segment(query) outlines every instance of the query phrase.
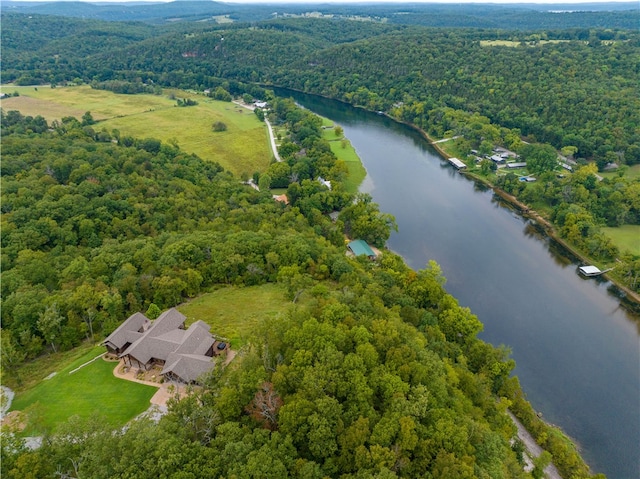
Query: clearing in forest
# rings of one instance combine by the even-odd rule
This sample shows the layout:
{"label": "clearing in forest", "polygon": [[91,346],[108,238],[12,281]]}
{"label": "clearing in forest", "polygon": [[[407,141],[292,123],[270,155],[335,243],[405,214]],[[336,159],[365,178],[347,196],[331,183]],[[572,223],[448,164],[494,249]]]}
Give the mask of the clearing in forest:
{"label": "clearing in forest", "polygon": [[[118,129],[122,136],[132,136],[138,138],[155,138],[167,143],[177,144],[183,151],[196,154],[203,159],[217,162],[236,175],[267,170],[272,155],[265,131],[265,124],[259,121],[253,113],[230,102],[215,101],[203,95],[179,90],[165,90],[163,95],[144,94],[128,95],[99,90],[84,85],[80,86],[51,88],[47,86],[29,87],[4,87],[3,91],[10,94],[18,92],[20,96],[3,99],[1,105],[4,110],[18,110],[25,115],[41,115],[49,121],[67,116],[79,118],[89,110],[97,123],[91,126],[97,131]],[[177,98],[197,100],[197,106],[177,107]],[[226,131],[213,131],[212,125],[219,121],[226,125]]]}
{"label": "clearing in forest", "polygon": [[229,287],[220,289],[202,295],[176,308],[187,317],[187,325],[200,319],[211,326],[211,334],[230,340],[232,349],[236,350],[246,343],[262,321],[275,318],[279,314],[285,312],[291,302],[286,299],[283,286],[271,283],[258,286],[240,287]]}
{"label": "clearing in forest", "polygon": [[323,138],[329,142],[332,152],[336,155],[337,159],[345,162],[349,174],[343,183],[345,190],[351,193],[357,193],[367,173],[355,149],[347,138],[343,136],[336,136],[336,129],[334,123],[323,117]]}
{"label": "clearing in forest", "polygon": [[602,230],[605,235],[611,238],[614,244],[622,251],[627,251],[635,255],[640,255],[640,225],[623,225],[616,227],[603,227]]}

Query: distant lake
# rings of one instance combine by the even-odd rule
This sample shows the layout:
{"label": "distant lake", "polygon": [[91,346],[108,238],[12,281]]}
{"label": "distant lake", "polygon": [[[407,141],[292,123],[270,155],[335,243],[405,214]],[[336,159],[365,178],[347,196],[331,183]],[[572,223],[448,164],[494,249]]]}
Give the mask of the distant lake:
{"label": "distant lake", "polygon": [[340,124],[369,172],[360,190],[371,194],[382,210],[395,216],[400,229],[388,240],[388,247],[402,256],[413,269],[423,269],[431,258],[439,263],[447,279],[447,290],[479,317],[485,326],[480,338],[495,345],[504,344],[511,348],[517,366],[515,371],[529,400],[546,421],[558,425],[575,440],[593,471],[605,473],[610,479],[636,479],[640,477],[640,347],[638,327],[640,319],[621,307],[618,298],[609,292],[609,283],[578,276],[576,263],[526,219],[519,216],[497,199],[492,192],[461,175],[438,155],[418,133],[385,117],[362,111],[334,101],[277,89],[279,95],[293,97],[303,106]]}

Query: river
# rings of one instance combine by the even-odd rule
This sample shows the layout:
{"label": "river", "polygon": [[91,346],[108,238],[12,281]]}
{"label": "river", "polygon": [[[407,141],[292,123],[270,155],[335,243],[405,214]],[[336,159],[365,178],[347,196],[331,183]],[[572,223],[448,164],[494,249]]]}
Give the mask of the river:
{"label": "river", "polygon": [[611,479],[637,479],[640,475],[640,347],[638,325],[640,320],[622,307],[607,282],[583,278],[577,274],[577,264],[533,225],[498,200],[491,191],[464,176],[444,161],[418,133],[385,117],[353,108],[338,102],[287,91],[303,106],[340,124],[359,155],[368,172],[360,191],[370,193],[382,210],[395,216],[399,229],[388,241],[388,247],[402,256],[413,269],[422,269],[431,258],[439,263],[447,280],[447,290],[479,317],[485,326],[481,338],[495,345],[503,344],[509,347],[517,364],[515,371],[529,400],[546,421],[560,426],[579,446],[581,453],[594,472],[603,472]]}

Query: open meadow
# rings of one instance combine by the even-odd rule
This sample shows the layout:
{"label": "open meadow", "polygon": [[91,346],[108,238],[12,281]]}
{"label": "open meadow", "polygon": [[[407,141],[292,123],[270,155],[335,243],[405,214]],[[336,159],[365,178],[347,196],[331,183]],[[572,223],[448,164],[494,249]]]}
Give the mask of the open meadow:
{"label": "open meadow", "polygon": [[290,303],[285,297],[284,289],[278,284],[270,283],[258,286],[222,288],[202,295],[176,308],[187,317],[187,325],[200,319],[211,326],[211,333],[219,337],[229,339],[232,349],[237,349],[246,343],[262,321],[272,318],[285,311]]}
{"label": "open meadow", "polygon": [[[243,173],[251,174],[256,171],[264,171],[268,166],[272,157],[266,127],[252,112],[230,102],[215,101],[203,95],[177,90],[165,90],[164,95],[143,94],[131,95],[117,94],[103,90],[96,90],[85,85],[69,87],[5,87],[2,91],[11,94],[18,92],[19,96],[3,99],[1,105],[4,110],[18,110],[25,115],[41,115],[49,121],[58,120],[66,116],[73,116],[79,119],[88,110],[97,122],[93,127],[95,131],[117,129],[122,136],[131,136],[139,138],[155,138],[167,143],[177,144],[183,151],[194,153],[205,160],[217,162],[236,175]],[[197,106],[177,107],[175,98],[189,98],[198,101]],[[216,121],[226,124],[226,131],[214,132],[212,126]]]}
{"label": "open meadow", "polygon": [[640,255],[640,225],[623,225],[618,227],[603,227],[602,230],[604,234],[611,238],[615,245],[622,251],[627,251],[635,255]]}

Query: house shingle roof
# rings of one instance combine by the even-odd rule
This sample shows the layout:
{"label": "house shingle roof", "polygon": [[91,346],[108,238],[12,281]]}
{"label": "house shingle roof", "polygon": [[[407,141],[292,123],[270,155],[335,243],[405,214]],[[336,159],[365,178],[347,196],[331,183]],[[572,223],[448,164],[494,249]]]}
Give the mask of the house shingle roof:
{"label": "house shingle roof", "polygon": [[[211,335],[209,326],[202,321],[196,321],[186,330],[180,329],[187,318],[175,309],[170,309],[159,316],[144,333],[136,333],[136,338],[132,343],[120,356],[129,356],[146,365],[152,359],[164,361],[165,365],[161,374],[172,373],[186,382],[191,382],[214,367],[211,357],[206,355],[215,343],[215,338]],[[131,328],[137,325],[138,321],[130,321]],[[127,320],[121,327],[126,326]],[[119,333],[119,337],[126,333]]]}
{"label": "house shingle roof", "polygon": [[161,373],[162,374],[172,373],[186,382],[192,382],[204,374],[210,371],[214,367],[215,363],[212,362],[210,357],[198,355],[192,355],[171,353]]}
{"label": "house shingle roof", "polygon": [[149,319],[143,314],[138,312],[132,315],[126,320],[112,333],[101,344],[106,345],[108,344],[115,349],[119,349],[128,343],[133,343],[143,335],[143,329],[150,324]]}

